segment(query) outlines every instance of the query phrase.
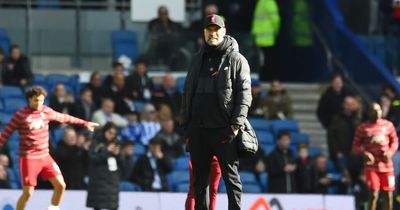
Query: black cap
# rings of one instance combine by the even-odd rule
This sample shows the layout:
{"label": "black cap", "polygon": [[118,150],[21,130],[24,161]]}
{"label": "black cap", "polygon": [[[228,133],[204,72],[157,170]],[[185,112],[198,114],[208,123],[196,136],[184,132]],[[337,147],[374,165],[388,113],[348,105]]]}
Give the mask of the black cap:
{"label": "black cap", "polygon": [[210,15],[205,18],[204,23],[204,28],[205,28],[211,25],[216,25],[220,27],[221,28],[225,27],[224,21],[222,17],[218,15],[212,14],[214,15]]}

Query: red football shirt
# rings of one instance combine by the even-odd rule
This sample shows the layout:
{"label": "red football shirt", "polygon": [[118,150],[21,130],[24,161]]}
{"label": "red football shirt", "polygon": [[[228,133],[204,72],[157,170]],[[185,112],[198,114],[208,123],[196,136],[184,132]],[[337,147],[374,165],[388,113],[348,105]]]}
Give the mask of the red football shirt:
{"label": "red football shirt", "polygon": [[369,122],[365,122],[360,125],[357,129],[354,137],[353,144],[353,150],[357,154],[362,155],[365,151],[372,153],[375,159],[374,165],[365,165],[365,167],[371,169],[375,170],[379,172],[389,172],[393,171],[393,163],[391,159],[386,162],[383,161],[383,155],[386,151],[390,151],[393,155],[397,151],[398,145],[398,137],[395,129],[393,125],[390,121],[384,119],[380,119],[375,123]]}
{"label": "red football shirt", "polygon": [[19,149],[19,156],[22,157],[35,158],[39,158],[49,155],[49,122],[54,121],[62,123],[77,124],[86,126],[88,122],[71,116],[69,115],[57,112],[47,106],[43,106],[42,110],[35,110],[28,107],[23,108],[19,110],[15,113],[10,121],[4,130],[0,135],[0,146],[4,144],[14,130],[18,130],[20,138]]}

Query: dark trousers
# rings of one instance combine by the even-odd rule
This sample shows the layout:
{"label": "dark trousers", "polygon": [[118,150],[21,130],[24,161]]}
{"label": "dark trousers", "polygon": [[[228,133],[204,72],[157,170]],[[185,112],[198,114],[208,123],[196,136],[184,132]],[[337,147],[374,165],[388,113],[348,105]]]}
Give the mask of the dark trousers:
{"label": "dark trousers", "polygon": [[229,210],[241,210],[241,203],[242,186],[238,170],[239,162],[236,150],[236,144],[230,127],[212,129],[202,128],[195,126],[190,126],[189,137],[189,147],[193,169],[194,183],[195,206],[195,210],[208,210],[207,200],[206,195],[209,178],[211,162],[214,155],[217,157],[220,165],[228,196],[229,206]]}

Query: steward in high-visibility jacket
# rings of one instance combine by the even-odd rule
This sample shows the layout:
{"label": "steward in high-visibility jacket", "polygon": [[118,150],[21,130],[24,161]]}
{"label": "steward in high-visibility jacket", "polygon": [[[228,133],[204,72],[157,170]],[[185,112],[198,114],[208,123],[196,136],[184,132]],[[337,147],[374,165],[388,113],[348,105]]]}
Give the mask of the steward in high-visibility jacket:
{"label": "steward in high-visibility jacket", "polygon": [[313,45],[313,41],[311,12],[310,6],[307,0],[294,0],[293,3],[293,10],[292,29],[293,45],[299,47],[308,47]]}
{"label": "steward in high-visibility jacket", "polygon": [[255,10],[254,15],[251,33],[255,38],[255,42],[256,46],[261,47],[267,47],[274,46],[276,41],[276,37],[278,36],[280,28],[280,18],[277,4],[275,0],[258,0]]}

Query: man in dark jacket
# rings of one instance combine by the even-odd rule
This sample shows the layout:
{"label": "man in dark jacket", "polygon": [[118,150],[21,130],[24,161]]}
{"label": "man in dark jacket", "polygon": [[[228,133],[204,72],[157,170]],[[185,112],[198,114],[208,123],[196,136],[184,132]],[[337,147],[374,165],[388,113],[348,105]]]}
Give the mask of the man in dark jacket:
{"label": "man in dark jacket", "polygon": [[334,115],[341,112],[342,108],[342,104],[345,96],[352,94],[344,85],[342,76],[339,74],[335,74],[331,80],[331,84],[328,88],[323,94],[320,99],[317,110],[317,116],[320,122],[324,128],[329,128],[332,119]]}
{"label": "man in dark jacket", "polygon": [[30,65],[29,59],[25,56],[21,54],[20,49],[18,45],[12,45],[10,48],[10,56],[7,62],[7,67],[5,72],[4,75],[3,81],[5,85],[14,85],[23,87],[27,85],[31,82],[33,76]]}
{"label": "man in dark jacket", "polygon": [[186,78],[182,106],[182,124],[185,128],[193,167],[195,203],[195,210],[207,209],[206,192],[210,171],[210,165],[213,155],[217,156],[226,185],[229,203],[229,210],[236,210],[241,209],[240,203],[242,191],[242,187],[238,171],[239,163],[235,139],[240,127],[244,125],[251,102],[251,88],[250,69],[247,60],[238,52],[238,45],[235,39],[227,35],[224,22],[220,16],[216,15],[207,16],[204,22],[204,32],[205,44],[195,57]]}
{"label": "man in dark jacket", "polygon": [[267,158],[266,163],[267,169],[268,175],[269,173],[268,180],[269,185],[268,188],[268,192],[273,193],[292,193],[296,192],[296,185],[295,181],[296,179],[295,175],[297,166],[296,166],[294,157],[292,152],[290,148],[290,136],[288,132],[283,132],[279,134],[278,139],[277,146],[271,153]]}
{"label": "man in dark jacket", "polygon": [[134,71],[126,78],[127,86],[131,95],[132,96],[134,100],[145,101],[150,100],[152,86],[153,86],[151,78],[148,76],[147,71],[147,66],[146,62],[142,59],[138,59],[135,63],[134,67]]}
{"label": "man in dark jacket", "polygon": [[78,140],[77,135],[75,131],[72,127],[68,127],[64,129],[64,135],[63,140],[59,143],[55,152],[55,157],[58,164],[64,176],[65,181],[68,189],[85,189],[84,178],[86,174],[86,164],[87,152],[83,145],[78,144]]}
{"label": "man in dark jacket", "polygon": [[161,150],[162,142],[158,137],[152,139],[149,143],[149,152],[139,157],[135,165],[132,173],[131,180],[135,183],[139,184],[144,191],[168,191],[168,183],[166,178],[166,174],[172,171],[172,164],[169,158],[167,158]]}
{"label": "man in dark jacket", "polygon": [[352,142],[354,135],[356,129],[362,120],[359,102],[357,100],[354,96],[346,96],[344,99],[342,107],[343,107],[343,111],[339,113],[334,116],[330,125],[328,129],[328,147],[329,151],[330,159],[334,161],[336,167],[339,171],[343,171],[347,158],[351,152]]}

